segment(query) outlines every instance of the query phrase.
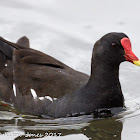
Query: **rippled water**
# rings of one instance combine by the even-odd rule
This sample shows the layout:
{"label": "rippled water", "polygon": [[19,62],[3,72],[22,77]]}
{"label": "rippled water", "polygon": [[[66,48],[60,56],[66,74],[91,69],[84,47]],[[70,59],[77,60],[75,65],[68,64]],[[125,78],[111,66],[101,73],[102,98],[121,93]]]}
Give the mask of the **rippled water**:
{"label": "rippled water", "polygon": [[32,138],[32,139],[36,138],[45,139],[55,139],[53,140],[62,139],[69,139],[73,138],[79,140],[86,140],[91,139],[100,140],[105,139],[110,140],[115,139],[120,140],[121,136],[122,126],[122,122],[118,120],[118,117],[116,117],[105,119],[95,119],[94,120],[93,115],[89,115],[77,117],[62,118],[51,120],[40,118],[34,116],[24,115],[17,115],[13,113],[9,112],[1,111],[0,126],[0,133],[1,131],[0,138],[3,139],[11,139],[11,140],[15,138],[20,140]]}
{"label": "rippled water", "polygon": [[[55,119],[47,119],[29,115],[18,114],[15,110],[9,111],[8,112],[9,108],[5,107],[1,108],[0,116],[0,139],[9,140],[18,140],[33,139],[37,138],[40,140],[69,140],[73,138],[73,139],[80,140],[86,140],[90,139],[95,140],[113,140],[130,139],[138,139],[139,131],[140,130],[138,125],[136,124],[140,122],[140,119],[138,115],[140,112],[137,112],[138,110],[133,113],[128,111],[124,112],[118,116],[118,115],[113,117],[107,118],[94,118],[93,115],[87,115],[76,117],[63,118]],[[3,111],[6,110],[8,111]]]}
{"label": "rippled water", "polygon": [[[19,38],[24,35],[30,38],[31,42],[31,47],[44,52],[56,58],[75,69],[90,74],[90,64],[92,49],[92,47],[96,40],[106,33],[114,31],[120,32],[124,32],[131,38],[133,50],[140,59],[139,39],[140,35],[139,29],[140,21],[138,14],[140,12],[139,5],[140,1],[120,1],[122,0],[115,1],[107,0],[109,1],[81,0],[73,0],[69,1],[63,0],[29,0],[0,0],[0,35],[14,42]],[[140,82],[140,68],[129,63],[123,63],[120,67],[120,79],[125,100],[126,111],[122,112],[117,116],[106,118],[95,119],[92,115],[69,118],[63,118],[52,120],[45,119],[19,113],[10,107],[0,106],[0,139],[5,140],[37,139],[42,140],[86,140],[90,139],[95,140],[139,140],[140,134],[140,94],[139,90]]]}

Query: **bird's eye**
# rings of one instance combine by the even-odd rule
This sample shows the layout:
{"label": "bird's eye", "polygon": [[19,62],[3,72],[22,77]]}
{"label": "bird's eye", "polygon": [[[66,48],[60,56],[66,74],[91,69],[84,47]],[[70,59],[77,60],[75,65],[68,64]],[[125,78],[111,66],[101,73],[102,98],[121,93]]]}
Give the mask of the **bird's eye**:
{"label": "bird's eye", "polygon": [[112,43],[112,47],[116,47],[117,46],[116,43]]}

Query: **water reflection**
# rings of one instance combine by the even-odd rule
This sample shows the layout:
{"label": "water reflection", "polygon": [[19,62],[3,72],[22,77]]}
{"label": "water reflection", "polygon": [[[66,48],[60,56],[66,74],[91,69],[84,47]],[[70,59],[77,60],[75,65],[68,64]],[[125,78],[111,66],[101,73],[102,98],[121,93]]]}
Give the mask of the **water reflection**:
{"label": "water reflection", "polygon": [[[43,137],[48,135],[53,136],[62,136],[58,138],[62,139],[64,138],[65,139],[69,138],[69,139],[73,138],[78,140],[79,139],[83,138],[84,140],[88,139],[97,140],[106,140],[104,139],[111,140],[121,140],[122,123],[120,121],[119,122],[117,117],[102,119],[95,119],[94,120],[93,115],[88,115],[77,117],[62,118],[56,119],[46,119],[28,115],[18,115],[14,113],[7,111],[0,111],[1,116],[0,121],[0,134],[1,132],[0,138],[11,140],[17,140],[32,139],[37,138],[41,140],[42,138]],[[55,140],[59,139],[57,138],[59,137],[54,137],[52,138]],[[46,137],[42,139],[47,139],[50,137]]]}

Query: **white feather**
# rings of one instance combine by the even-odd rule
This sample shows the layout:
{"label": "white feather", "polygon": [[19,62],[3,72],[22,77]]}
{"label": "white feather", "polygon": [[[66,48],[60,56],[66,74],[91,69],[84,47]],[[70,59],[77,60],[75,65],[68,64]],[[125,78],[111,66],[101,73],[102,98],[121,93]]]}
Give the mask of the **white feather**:
{"label": "white feather", "polygon": [[14,83],[13,85],[13,89],[15,97],[16,95],[16,87]]}
{"label": "white feather", "polygon": [[44,97],[39,97],[40,100],[44,100]]}
{"label": "white feather", "polygon": [[32,95],[35,100],[37,97],[37,95],[34,89],[30,89]]}
{"label": "white feather", "polygon": [[49,96],[45,96],[45,98],[51,101],[52,103],[53,101],[53,99]]}

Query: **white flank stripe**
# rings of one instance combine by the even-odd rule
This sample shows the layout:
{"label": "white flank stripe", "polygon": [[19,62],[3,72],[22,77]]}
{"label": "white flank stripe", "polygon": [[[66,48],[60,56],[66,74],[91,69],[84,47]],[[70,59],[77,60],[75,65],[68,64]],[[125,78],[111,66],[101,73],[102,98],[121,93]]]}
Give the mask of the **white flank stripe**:
{"label": "white flank stripe", "polygon": [[13,85],[13,89],[15,97],[16,95],[16,87],[14,83]]}
{"label": "white flank stripe", "polygon": [[53,100],[57,100],[57,98],[53,98]]}
{"label": "white flank stripe", "polygon": [[37,97],[37,95],[34,89],[30,89],[32,95],[35,100]]}
{"label": "white flank stripe", "polygon": [[45,96],[45,98],[51,101],[52,103],[53,101],[53,99],[49,96]]}
{"label": "white flank stripe", "polygon": [[39,97],[40,100],[43,100],[45,98],[43,97]]}

